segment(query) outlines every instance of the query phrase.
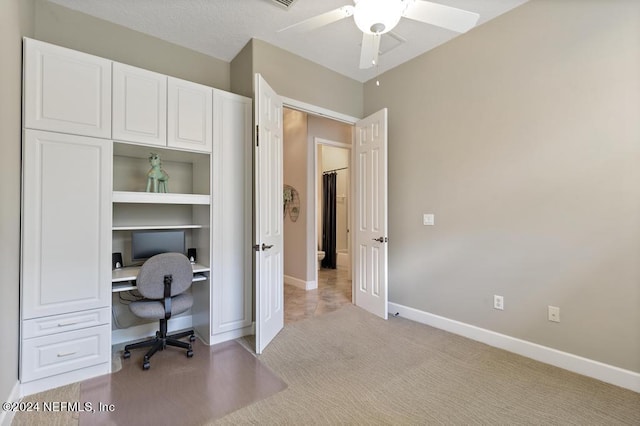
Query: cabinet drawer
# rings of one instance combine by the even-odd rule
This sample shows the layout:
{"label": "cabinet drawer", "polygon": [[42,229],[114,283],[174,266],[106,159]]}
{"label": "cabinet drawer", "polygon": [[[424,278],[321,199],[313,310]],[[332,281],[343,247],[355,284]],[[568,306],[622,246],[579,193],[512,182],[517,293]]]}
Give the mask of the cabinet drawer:
{"label": "cabinet drawer", "polygon": [[109,324],[110,314],[110,309],[107,307],[100,309],[90,310],[68,314],[51,316],[23,321],[22,338],[27,339],[65,332],[80,329],[102,325]]}
{"label": "cabinet drawer", "polygon": [[26,382],[108,362],[110,358],[110,348],[109,344],[110,330],[109,324],[95,327],[23,340],[22,347],[21,381]]}

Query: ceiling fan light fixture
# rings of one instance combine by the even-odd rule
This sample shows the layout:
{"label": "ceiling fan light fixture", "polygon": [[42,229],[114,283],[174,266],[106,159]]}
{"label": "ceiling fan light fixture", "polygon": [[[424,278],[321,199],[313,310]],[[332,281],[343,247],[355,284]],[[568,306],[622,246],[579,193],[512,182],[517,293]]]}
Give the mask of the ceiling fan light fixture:
{"label": "ceiling fan light fixture", "polygon": [[359,29],[363,32],[369,34],[383,34],[393,29],[398,23],[405,9],[405,0],[360,0],[355,4],[354,15],[354,20]]}

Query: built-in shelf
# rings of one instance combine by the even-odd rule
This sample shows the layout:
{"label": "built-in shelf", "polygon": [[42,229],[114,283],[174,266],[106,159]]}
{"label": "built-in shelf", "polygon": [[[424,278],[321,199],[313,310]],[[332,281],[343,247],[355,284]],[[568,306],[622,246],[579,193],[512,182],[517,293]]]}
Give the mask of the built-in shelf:
{"label": "built-in shelf", "polygon": [[178,204],[201,205],[210,205],[211,195],[197,194],[161,193],[122,191],[113,191],[112,199],[113,203],[129,203],[152,204]]}
{"label": "built-in shelf", "polygon": [[201,225],[147,225],[143,226],[115,226],[111,229],[114,231],[125,231],[146,230],[183,229],[200,229],[204,227]]}

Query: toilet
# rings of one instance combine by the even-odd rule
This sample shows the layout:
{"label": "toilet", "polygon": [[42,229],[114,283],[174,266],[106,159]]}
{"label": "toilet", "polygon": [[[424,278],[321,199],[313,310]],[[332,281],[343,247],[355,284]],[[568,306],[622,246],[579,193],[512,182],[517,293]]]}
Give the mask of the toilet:
{"label": "toilet", "polygon": [[317,251],[318,263],[318,271],[321,267],[321,262],[324,258],[325,256],[325,252],[323,251]]}

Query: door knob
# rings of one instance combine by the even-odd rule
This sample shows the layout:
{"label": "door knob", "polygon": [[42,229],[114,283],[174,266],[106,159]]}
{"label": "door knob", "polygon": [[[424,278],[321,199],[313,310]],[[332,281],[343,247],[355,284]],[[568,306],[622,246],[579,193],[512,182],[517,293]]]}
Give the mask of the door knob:
{"label": "door knob", "polygon": [[273,247],[273,245],[267,245],[263,243],[261,246],[258,244],[254,245],[253,248],[256,251],[261,251],[267,250]]}
{"label": "door knob", "polygon": [[387,237],[380,237],[378,238],[374,238],[373,241],[376,241],[381,243],[389,241]]}

